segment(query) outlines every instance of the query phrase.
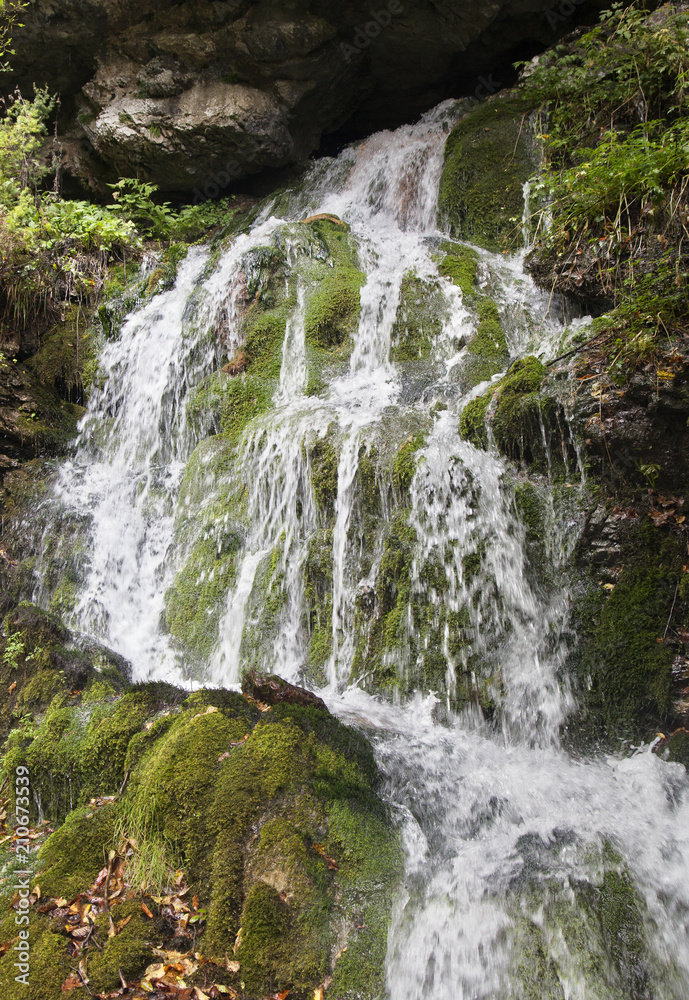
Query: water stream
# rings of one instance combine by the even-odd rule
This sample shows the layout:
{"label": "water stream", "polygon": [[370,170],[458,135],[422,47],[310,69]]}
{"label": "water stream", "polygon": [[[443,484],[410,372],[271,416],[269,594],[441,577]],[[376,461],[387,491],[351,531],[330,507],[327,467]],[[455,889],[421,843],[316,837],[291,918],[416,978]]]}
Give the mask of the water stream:
{"label": "water stream", "polygon": [[[559,575],[546,595],[529,578],[523,526],[515,518],[505,461],[458,438],[458,414],[479,386],[465,392],[458,376],[476,320],[457,287],[438,274],[436,203],[445,137],[454,112],[449,104],[395,133],[381,133],[314,169],[302,188],[265,207],[249,234],[238,236],[216,261],[195,248],[181,265],[175,286],[130,315],[101,357],[102,387],[91,398],[75,454],[60,469],[53,502],[85,525],[84,565],[71,624],[102,639],[132,662],[136,676],[188,681],[183,656],[164,625],[166,593],[199,536],[232,549],[213,648],[197,680],[231,686],[251,664],[302,682],[309,650],[307,570],[315,537],[327,538],[330,580],[321,685],[333,710],[370,733],[385,780],[385,793],[403,834],[407,871],[389,932],[387,978],[393,1000],[502,1000],[540,996],[576,1000],[678,1000],[689,995],[689,783],[682,768],[660,761],[645,747],[632,757],[577,760],[559,747],[559,728],[575,705],[563,671],[567,589]],[[285,242],[290,307],[273,405],[246,426],[233,459],[219,469],[213,427],[191,420],[188,404],[196,387],[241,345],[249,257],[280,234]],[[364,276],[360,318],[347,364],[325,377],[325,391],[309,395],[306,317],[311,286],[298,221],[327,212],[351,226]],[[373,592],[390,544],[362,514],[364,472],[382,522],[405,514],[410,547],[407,605],[399,604],[399,640],[380,662],[404,681],[394,702],[371,695],[360,662],[362,603]],[[561,317],[522,272],[519,255],[506,260],[480,251],[481,267],[500,307],[513,357],[534,348],[547,358],[562,332]],[[407,274],[425,282],[441,304],[428,363],[399,365],[390,357]],[[616,940],[595,904],[610,881],[630,878],[643,902],[642,943]],[[336,489],[328,531],[313,488],[315,449],[332,440],[336,446]],[[423,432],[406,498],[385,471],[380,456],[418,434]],[[470,697],[461,710],[449,711],[460,677],[495,705],[492,723]],[[243,497],[244,524],[232,534],[222,500],[234,490]],[[412,693],[429,672],[433,662],[439,695]],[[568,547],[554,528],[553,559]],[[271,628],[265,626],[265,600],[276,603]],[[184,478],[192,455],[199,456],[191,485]],[[208,334],[222,327],[224,344]]]}

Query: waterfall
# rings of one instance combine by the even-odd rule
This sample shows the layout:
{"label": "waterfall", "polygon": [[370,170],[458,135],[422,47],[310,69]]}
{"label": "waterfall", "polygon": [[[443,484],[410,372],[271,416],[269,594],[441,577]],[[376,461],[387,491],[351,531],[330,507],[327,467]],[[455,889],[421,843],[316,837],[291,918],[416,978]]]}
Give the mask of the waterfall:
{"label": "waterfall", "polygon": [[[250,666],[319,688],[333,710],[371,735],[406,851],[406,875],[388,935],[387,978],[393,1000],[494,1000],[540,996],[565,1000],[678,1000],[689,995],[689,785],[683,768],[662,762],[644,746],[630,758],[575,759],[559,746],[559,732],[575,703],[563,671],[568,594],[556,564],[547,594],[530,578],[524,525],[515,517],[509,465],[493,451],[482,451],[459,438],[460,411],[501,373],[467,386],[463,372],[478,319],[458,287],[438,270],[446,237],[437,229],[436,206],[445,139],[457,110],[450,101],[411,126],[375,136],[314,167],[298,188],[266,203],[250,230],[224,243],[217,253],[192,248],[172,287],[133,312],[100,355],[101,388],[93,393],[74,453],[58,470],[44,542],[68,518],[81,527],[72,625],[101,638],[132,661],[136,677],[235,685]],[[523,274],[522,259],[477,251],[480,280],[497,304],[511,358],[535,351],[551,357],[563,330],[562,316]],[[333,272],[358,283],[358,322],[335,347],[315,343],[313,303]],[[244,350],[247,328],[271,338],[280,321],[285,333],[262,381],[217,372],[224,359]],[[639,916],[633,941],[595,916],[602,886],[634,884]],[[235,433],[223,413],[243,391],[252,415]],[[320,215],[335,217],[330,245],[301,221]],[[270,284],[272,326],[256,327],[259,297]],[[421,302],[424,346],[403,317]],[[573,545],[551,525],[551,553]],[[34,597],[47,604],[51,589],[43,582]],[[581,484],[581,470],[571,467],[574,490]]]}

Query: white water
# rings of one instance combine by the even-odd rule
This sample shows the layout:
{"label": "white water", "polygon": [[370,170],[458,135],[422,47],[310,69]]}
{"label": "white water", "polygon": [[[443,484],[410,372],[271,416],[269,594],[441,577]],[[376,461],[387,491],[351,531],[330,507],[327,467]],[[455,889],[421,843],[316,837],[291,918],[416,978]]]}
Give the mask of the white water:
{"label": "white water", "polygon": [[[434,400],[450,401],[432,424],[412,487],[412,522],[418,539],[412,567],[412,590],[427,594],[423,567],[440,566],[448,586],[429,598],[439,613],[470,608],[470,645],[452,654],[448,626],[443,640],[449,688],[474,653],[496,663],[491,687],[502,726],[491,729],[476,710],[439,722],[433,695],[394,708],[348,686],[353,666],[356,594],[374,581],[380,553],[366,575],[359,570],[361,539],[354,529],[357,473],[361,454],[393,424],[405,419],[407,385],[389,355],[404,273],[438,276],[427,239],[436,234],[435,208],[448,106],[415,127],[374,136],[327,167],[317,167],[312,185],[292,202],[290,221],[318,212],[334,213],[348,222],[359,241],[367,280],[349,370],[332,380],[326,396],[307,397],[303,284],[288,324],[274,409],[250,424],[231,476],[247,487],[248,526],[234,584],[229,591],[210,672],[215,683],[234,684],[250,661],[241,641],[249,626],[261,627],[251,600],[258,574],[277,550],[272,584],[287,595],[278,626],[257,665],[299,680],[306,652],[303,574],[308,545],[321,523],[313,496],[308,446],[332,432],[340,450],[332,543],[332,649],[327,669],[332,709],[370,731],[386,781],[386,793],[403,831],[407,871],[390,930],[386,976],[393,1000],[501,1000],[529,995],[515,969],[525,924],[540,928],[566,1000],[642,1000],[689,997],[689,786],[683,769],[660,761],[647,751],[629,759],[578,761],[558,748],[558,729],[572,707],[557,636],[566,616],[565,591],[541,598],[526,581],[523,539],[503,488],[503,460],[460,441],[456,429],[460,407],[452,377],[473,322],[457,288],[444,282],[447,316],[437,349],[441,363],[435,384],[408,407],[429,422]],[[237,346],[246,289],[242,263],[250,248],[266,244],[282,222],[267,211],[249,236],[239,237],[206,278],[204,252],[192,251],[174,287],[131,316],[103,354],[104,388],[92,399],[75,457],[63,465],[57,486],[61,504],[89,521],[88,571],[75,612],[76,625],[101,637],[132,661],[137,676],[177,677],[178,657],[160,626],[164,595],[184,554],[175,534],[176,503],[183,470],[196,442],[183,405],[191,388],[219,362],[218,337],[204,338],[206,329],[221,330],[232,354]],[[548,909],[574,907],[577,884],[601,881],[600,851],[608,839],[620,850],[648,906],[648,932],[659,968],[675,967],[669,984],[657,993],[632,992],[602,965],[594,976]],[[515,354],[535,339],[546,352],[562,331],[557,320],[546,316],[548,301],[523,277],[519,256],[505,261],[481,254],[494,279]],[[395,655],[400,673],[414,679],[416,666],[403,645]],[[463,557],[484,552],[481,571],[469,579]],[[424,637],[410,620],[407,631],[422,661]],[[218,484],[210,478],[207,504],[212,505]]]}

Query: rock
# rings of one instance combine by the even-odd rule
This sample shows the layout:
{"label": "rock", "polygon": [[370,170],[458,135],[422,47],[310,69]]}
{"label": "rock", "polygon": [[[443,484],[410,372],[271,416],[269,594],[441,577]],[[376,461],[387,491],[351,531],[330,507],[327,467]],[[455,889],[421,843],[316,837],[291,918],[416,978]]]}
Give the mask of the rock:
{"label": "rock", "polygon": [[248,697],[265,705],[290,704],[317,708],[325,711],[329,711],[323,700],[308,690],[289,683],[278,676],[272,675],[259,675],[252,671],[245,675],[242,681],[242,692]]}
{"label": "rock", "polygon": [[0,486],[7,473],[19,468],[22,463],[40,453],[56,453],[75,435],[77,421],[84,412],[81,407],[60,399],[56,392],[41,383],[23,363],[0,352]]}
{"label": "rock", "polygon": [[[85,184],[105,194],[105,184],[122,174],[156,182],[165,191],[211,197],[239,177],[303,160],[318,147],[323,136],[348,124],[349,134],[360,135],[409,120],[449,95],[476,94],[481,100],[501,88],[498,66],[512,74],[512,61],[547,45],[572,24],[548,17],[552,0],[498,0],[488,5],[472,0],[387,0],[378,4],[355,0],[335,5],[323,0],[279,6],[269,0],[188,0],[173,7],[129,0],[38,0],[25,10],[25,27],[15,34],[12,81],[28,93],[35,82],[61,93],[65,167]],[[605,5],[586,0],[577,16]]]}
{"label": "rock", "polygon": [[[204,952],[204,969],[187,983],[215,996],[211,983],[222,984],[228,993],[256,999],[277,992],[309,997],[330,976],[332,997],[383,995],[387,928],[394,892],[403,871],[399,839],[375,790],[379,776],[366,738],[329,715],[292,703],[261,712],[238,693],[219,690],[198,691],[190,696],[165,684],[133,685],[117,698],[96,690],[71,703],[56,700],[29,737],[8,741],[4,765],[11,768],[21,763],[30,768],[32,794],[56,829],[36,857],[36,880],[41,886],[41,907],[31,912],[32,990],[44,1000],[59,1000],[74,926],[63,919],[64,907],[49,902],[90,892],[92,920],[83,952],[93,993],[118,990],[122,973],[130,983],[142,979],[147,966],[160,962],[161,951]],[[109,905],[118,933],[113,936],[103,904],[104,860],[112,850]],[[10,940],[15,914],[7,906],[0,927],[1,940]],[[0,978],[11,983],[12,953],[0,956]],[[7,994],[9,1000],[20,1000],[20,988]],[[192,962],[186,975],[192,977],[200,962]],[[146,863],[157,857],[157,875]]]}

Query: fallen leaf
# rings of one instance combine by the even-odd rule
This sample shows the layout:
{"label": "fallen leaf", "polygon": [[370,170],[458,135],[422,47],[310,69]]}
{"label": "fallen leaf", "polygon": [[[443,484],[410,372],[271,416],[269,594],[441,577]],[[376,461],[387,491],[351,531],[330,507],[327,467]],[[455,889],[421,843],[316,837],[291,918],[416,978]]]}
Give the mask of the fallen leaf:
{"label": "fallen leaf", "polygon": [[226,961],[225,963],[227,971],[234,973],[238,973],[240,969],[240,963],[235,960],[230,960],[226,952]]}
{"label": "fallen leaf", "polygon": [[150,919],[153,919],[153,914],[144,902],[142,902],[141,907],[142,912]]}
{"label": "fallen leaf", "polygon": [[131,913],[129,916],[118,922],[115,926],[115,933],[117,934],[121,932],[124,928],[131,920],[133,915]]}
{"label": "fallen leaf", "polygon": [[8,689],[8,694],[12,694],[12,693],[15,689],[17,686],[17,682],[15,681],[14,680]]}
{"label": "fallen leaf", "polygon": [[61,990],[64,993],[68,992],[83,986],[80,976],[76,973],[71,973],[66,980],[62,983]]}
{"label": "fallen leaf", "polygon": [[615,585],[610,583],[605,583],[604,585],[603,583],[603,588],[609,591],[611,591],[615,589]]}

